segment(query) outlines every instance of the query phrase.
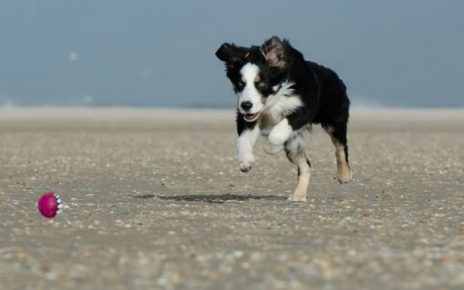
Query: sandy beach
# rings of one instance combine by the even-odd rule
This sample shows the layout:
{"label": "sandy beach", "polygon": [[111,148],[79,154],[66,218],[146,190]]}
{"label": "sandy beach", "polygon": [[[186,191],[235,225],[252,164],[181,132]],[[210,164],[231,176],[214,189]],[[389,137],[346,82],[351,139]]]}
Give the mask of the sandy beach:
{"label": "sandy beach", "polygon": [[[0,290],[56,289],[334,289],[464,289],[464,110],[438,109],[366,109],[353,111],[348,134],[353,181],[341,186],[336,180],[336,163],[330,138],[318,127],[313,128],[311,153],[312,173],[308,203],[287,203],[286,198],[296,185],[296,170],[283,154],[269,155],[264,152],[262,141],[256,147],[257,164],[248,174],[239,172],[235,149],[236,136],[233,110],[94,108],[2,108],[0,112]],[[51,220],[41,217],[36,208],[37,198],[46,191],[53,191],[63,196],[64,213]]]}

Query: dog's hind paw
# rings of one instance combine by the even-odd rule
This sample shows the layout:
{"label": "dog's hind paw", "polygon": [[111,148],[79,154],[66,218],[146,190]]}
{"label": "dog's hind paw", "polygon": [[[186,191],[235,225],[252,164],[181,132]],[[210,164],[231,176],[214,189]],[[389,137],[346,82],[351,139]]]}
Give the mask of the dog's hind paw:
{"label": "dog's hind paw", "polygon": [[338,171],[337,178],[339,182],[339,183],[344,184],[349,182],[352,178],[352,174],[350,169],[349,166],[345,165],[341,165],[338,167]]}

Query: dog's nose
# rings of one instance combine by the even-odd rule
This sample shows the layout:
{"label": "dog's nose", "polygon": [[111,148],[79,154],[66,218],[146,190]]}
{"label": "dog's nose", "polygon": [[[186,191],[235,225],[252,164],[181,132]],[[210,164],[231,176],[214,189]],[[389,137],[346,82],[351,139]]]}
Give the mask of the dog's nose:
{"label": "dog's nose", "polygon": [[249,101],[245,101],[240,104],[240,105],[243,110],[247,111],[251,109],[252,107],[252,103]]}

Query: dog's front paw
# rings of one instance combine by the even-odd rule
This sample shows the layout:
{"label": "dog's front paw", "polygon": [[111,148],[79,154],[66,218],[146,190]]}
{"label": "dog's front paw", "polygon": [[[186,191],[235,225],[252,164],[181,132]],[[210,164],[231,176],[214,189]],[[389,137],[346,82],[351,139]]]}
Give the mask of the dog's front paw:
{"label": "dog's front paw", "polygon": [[267,141],[266,143],[265,141],[263,146],[266,153],[271,154],[276,154],[280,152],[283,148],[283,146],[281,145],[275,145]]}
{"label": "dog's front paw", "polygon": [[306,202],[308,201],[307,196],[303,195],[292,195],[288,197],[287,201],[296,202]]}
{"label": "dog's front paw", "polygon": [[288,136],[277,130],[272,130],[269,135],[268,138],[269,143],[273,146],[279,148],[277,147],[281,147],[284,144],[287,139]]}
{"label": "dog's front paw", "polygon": [[240,171],[245,172],[247,172],[251,170],[255,163],[255,160],[253,156],[249,156],[249,157],[241,159],[239,162]]}
{"label": "dog's front paw", "polygon": [[271,130],[269,134],[268,139],[271,144],[275,146],[281,146],[287,141],[290,136],[292,132],[292,128],[291,127],[288,123],[287,119],[284,119]]}

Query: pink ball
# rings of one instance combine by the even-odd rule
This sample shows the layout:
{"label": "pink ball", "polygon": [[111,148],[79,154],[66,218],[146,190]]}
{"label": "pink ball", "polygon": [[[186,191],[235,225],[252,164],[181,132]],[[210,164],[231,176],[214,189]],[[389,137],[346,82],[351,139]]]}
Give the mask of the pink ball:
{"label": "pink ball", "polygon": [[49,192],[45,193],[39,198],[37,206],[39,211],[44,217],[51,218],[55,217],[59,212],[61,212],[63,206],[62,205],[60,196],[52,192]]}

